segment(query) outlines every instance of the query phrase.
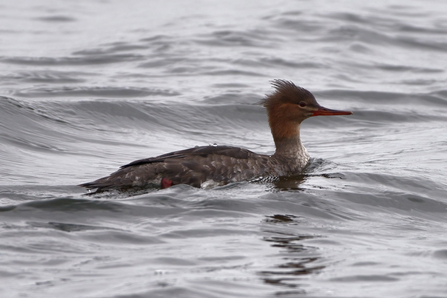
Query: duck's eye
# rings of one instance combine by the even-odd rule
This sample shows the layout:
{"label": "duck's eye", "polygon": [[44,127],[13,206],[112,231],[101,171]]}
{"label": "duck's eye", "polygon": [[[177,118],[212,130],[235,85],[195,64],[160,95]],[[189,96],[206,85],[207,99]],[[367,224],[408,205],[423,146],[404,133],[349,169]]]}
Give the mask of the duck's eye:
{"label": "duck's eye", "polygon": [[299,106],[302,107],[306,107],[306,103],[302,101],[302,102],[299,103]]}

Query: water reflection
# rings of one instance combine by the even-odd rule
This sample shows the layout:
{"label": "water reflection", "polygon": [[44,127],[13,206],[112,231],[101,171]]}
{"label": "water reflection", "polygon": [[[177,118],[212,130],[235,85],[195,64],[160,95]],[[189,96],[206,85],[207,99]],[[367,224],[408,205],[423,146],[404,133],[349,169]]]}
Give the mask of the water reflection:
{"label": "water reflection", "polygon": [[267,284],[288,288],[293,288],[293,291],[280,291],[275,294],[278,296],[304,294],[304,290],[300,288],[305,276],[317,273],[325,268],[319,261],[321,258],[317,252],[317,248],[305,245],[304,241],[318,237],[314,235],[301,235],[290,232],[290,226],[299,225],[301,219],[296,216],[288,214],[276,214],[271,216],[267,216],[263,221],[266,225],[265,233],[274,235],[264,237],[263,240],[269,243],[271,247],[279,248],[278,257],[279,262],[273,266],[270,270],[265,270],[258,272],[262,280]]}
{"label": "water reflection", "polygon": [[307,188],[300,186],[309,179],[315,177],[321,177],[329,179],[343,179],[346,177],[341,173],[320,173],[316,174],[310,173],[301,174],[292,176],[286,176],[270,178],[262,179],[258,181],[261,182],[271,185],[271,190],[276,192],[281,191],[303,191]]}
{"label": "water reflection", "polygon": [[280,177],[273,181],[272,183],[275,189],[279,191],[294,190],[305,190],[299,186],[301,184],[306,181],[307,177],[307,175],[301,175],[303,174],[299,175],[291,176],[286,176]]}

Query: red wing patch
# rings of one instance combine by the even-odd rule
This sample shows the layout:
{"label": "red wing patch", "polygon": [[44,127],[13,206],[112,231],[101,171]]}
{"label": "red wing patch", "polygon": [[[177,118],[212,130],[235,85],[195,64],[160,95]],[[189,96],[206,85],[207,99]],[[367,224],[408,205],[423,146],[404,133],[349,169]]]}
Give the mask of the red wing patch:
{"label": "red wing patch", "polygon": [[161,189],[164,189],[172,186],[173,184],[174,183],[170,180],[166,178],[163,178],[161,181]]}

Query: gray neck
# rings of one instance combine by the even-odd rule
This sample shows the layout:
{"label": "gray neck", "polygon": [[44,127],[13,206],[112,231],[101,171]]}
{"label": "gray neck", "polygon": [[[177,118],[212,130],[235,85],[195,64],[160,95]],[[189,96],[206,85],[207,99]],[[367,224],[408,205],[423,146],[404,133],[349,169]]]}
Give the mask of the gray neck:
{"label": "gray neck", "polygon": [[274,155],[289,158],[295,158],[302,155],[307,155],[307,151],[300,141],[300,138],[298,134],[296,137],[279,139],[275,140],[276,150]]}
{"label": "gray neck", "polygon": [[300,140],[299,134],[291,138],[275,139],[276,150],[275,154],[271,157],[277,160],[286,167],[288,172],[295,173],[301,171],[305,166],[309,160],[310,157],[306,149],[302,144]]}

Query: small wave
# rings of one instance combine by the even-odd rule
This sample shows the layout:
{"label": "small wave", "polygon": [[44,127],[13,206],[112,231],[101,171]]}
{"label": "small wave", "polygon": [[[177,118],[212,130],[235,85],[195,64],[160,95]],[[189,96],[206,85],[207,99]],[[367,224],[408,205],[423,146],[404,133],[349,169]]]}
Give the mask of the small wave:
{"label": "small wave", "polygon": [[227,30],[218,30],[206,35],[202,35],[201,38],[196,38],[194,41],[199,44],[210,46],[239,47],[257,47],[255,48],[271,47],[271,41],[269,35],[267,35],[261,30],[247,30],[243,31]]}
{"label": "small wave", "polygon": [[426,107],[443,107],[447,106],[447,99],[446,101],[447,94],[446,90],[441,90],[428,93],[405,93],[395,92],[373,91],[342,90],[341,90],[326,90],[314,92],[317,98],[335,99],[353,102],[357,102],[381,104],[384,105],[382,110],[386,110],[385,106],[396,105],[404,106],[413,105],[418,105]]}
{"label": "small wave", "polygon": [[29,97],[33,98],[48,97],[83,97],[87,96],[96,97],[106,97],[111,98],[122,97],[126,98],[133,97],[162,96],[172,96],[179,95],[179,93],[171,90],[129,87],[120,88],[116,87],[82,87],[42,88],[35,88],[17,91],[14,95],[21,97]]}
{"label": "small wave", "polygon": [[84,65],[105,64],[109,64],[126,62],[133,61],[142,60],[143,56],[135,54],[97,54],[81,57],[61,57],[57,58],[49,57],[1,57],[0,62],[4,63],[13,64],[27,65],[32,66],[51,66],[74,65]]}
{"label": "small wave", "polygon": [[4,75],[0,77],[2,81],[7,81],[32,83],[47,83],[51,84],[72,83],[83,83],[87,81],[87,77],[92,76],[97,74],[92,73],[72,71],[41,70],[34,71],[27,71],[17,72],[13,74]]}
{"label": "small wave", "polygon": [[41,17],[35,18],[36,20],[53,23],[53,22],[57,23],[74,22],[78,20],[74,17],[62,15],[52,15],[54,16]]}

